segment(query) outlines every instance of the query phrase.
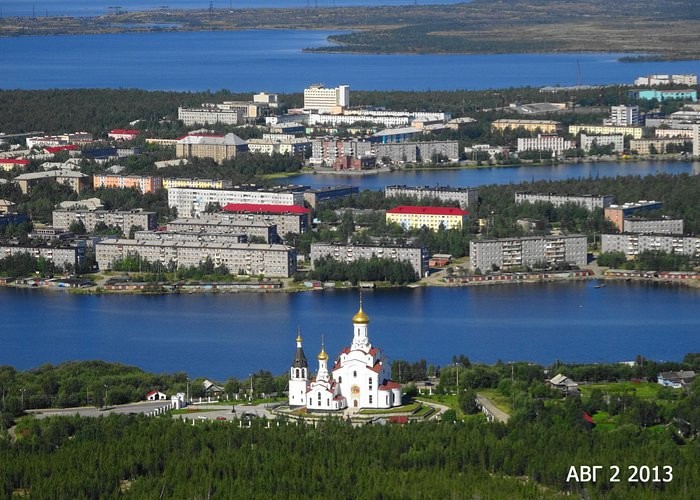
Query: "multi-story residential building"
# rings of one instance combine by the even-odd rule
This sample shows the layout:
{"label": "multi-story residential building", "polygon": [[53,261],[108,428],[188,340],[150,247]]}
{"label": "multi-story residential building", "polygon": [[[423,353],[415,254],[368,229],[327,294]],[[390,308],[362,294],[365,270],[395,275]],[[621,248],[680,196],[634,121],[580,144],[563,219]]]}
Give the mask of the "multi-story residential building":
{"label": "multi-story residential building", "polygon": [[372,143],[368,141],[351,140],[325,139],[314,139],[311,141],[312,145],[312,155],[309,162],[316,165],[323,165],[330,166],[334,164],[337,158],[351,157],[358,158],[367,156],[373,153],[373,147]]}
{"label": "multi-story residential building", "polygon": [[6,257],[25,253],[37,258],[42,258],[51,263],[64,269],[74,269],[84,263],[85,259],[85,252],[86,248],[84,244],[77,244],[74,246],[64,243],[57,245],[50,245],[45,243],[29,245],[17,245],[5,242],[0,244],[0,259]]}
{"label": "multi-story residential building", "polygon": [[623,219],[623,233],[651,234],[667,234],[676,235],[683,234],[684,227],[684,223],[683,219],[679,218],[664,217],[656,219],[652,219],[639,217],[631,217]]}
{"label": "multi-story residential building", "polygon": [[442,227],[447,230],[452,229],[462,229],[466,224],[470,212],[454,207],[405,206],[399,206],[392,209],[387,210],[385,218],[387,223],[393,222],[399,224],[405,229],[418,229],[424,226],[431,230],[436,231]]}
{"label": "multi-story residential building", "polygon": [[318,110],[320,112],[338,112],[344,108],[350,107],[350,94],[348,85],[341,85],[336,88],[326,88],[321,84],[313,84],[304,90],[304,109]]}
{"label": "multi-story residential building", "polygon": [[299,156],[304,157],[306,153],[311,151],[311,140],[304,138],[278,139],[261,138],[263,139],[248,139],[248,148],[251,153],[259,153],[271,155],[275,153],[280,154],[285,154],[293,156]]}
{"label": "multi-story residential building", "polygon": [[14,209],[17,205],[11,201],[2,199],[0,199],[0,215],[4,215],[12,213],[14,213]]}
{"label": "multi-story residential building", "polygon": [[613,202],[615,198],[611,195],[561,195],[554,193],[543,193],[521,192],[515,192],[515,203],[530,202],[528,203],[545,202],[551,203],[556,207],[568,204],[574,204],[583,207],[590,211],[600,208],[604,208],[610,206]]}
{"label": "multi-story residential building", "polygon": [[388,159],[392,162],[396,163],[401,162],[430,162],[443,159],[454,162],[459,161],[459,146],[458,141],[425,141],[423,142],[387,143],[374,145],[375,155],[378,159]]}
{"label": "multi-story residential building", "polygon": [[604,125],[621,126],[632,126],[640,124],[639,106],[617,105],[619,106],[612,106],[611,111],[610,118],[604,121]]}
{"label": "multi-story residential building", "polygon": [[278,94],[270,94],[265,92],[261,92],[257,94],[254,94],[253,98],[253,102],[256,103],[265,105],[271,108],[277,108],[279,105]]}
{"label": "multi-story residential building", "polygon": [[357,186],[341,185],[336,186],[331,186],[327,187],[310,189],[304,192],[304,199],[309,205],[315,209],[321,202],[359,194],[359,189]]}
{"label": "multi-story residential building", "polygon": [[620,126],[606,125],[584,124],[579,125],[569,125],[569,134],[576,135],[583,132],[592,135],[610,135],[621,134],[624,136],[630,136],[635,139],[641,139],[643,134],[643,127],[639,126]]}
{"label": "multi-story residential building", "polygon": [[425,276],[428,270],[428,263],[429,257],[427,249],[418,247],[413,247],[389,245],[348,245],[332,243],[311,243],[310,257],[312,268],[321,257],[330,257],[334,260],[345,263],[349,263],[361,258],[368,259],[373,257],[390,259],[396,261],[408,261],[413,267],[416,273],[417,278]]}
{"label": "multi-story residential building", "polygon": [[26,169],[29,165],[30,161],[26,159],[14,158],[0,158],[0,168],[6,171],[10,171],[16,168]]}
{"label": "multi-story residential building", "polygon": [[339,171],[358,171],[376,168],[376,157],[372,156],[366,156],[357,158],[350,156],[337,157],[332,166],[334,170]]}
{"label": "multi-story residential building", "polygon": [[685,89],[662,90],[652,89],[648,90],[644,89],[634,89],[627,92],[632,99],[649,100],[655,99],[659,101],[672,100],[689,100],[693,102],[697,101],[697,90]]}
{"label": "multi-story residential building", "polygon": [[226,221],[232,224],[249,221],[266,223],[276,225],[278,235],[283,236],[289,233],[299,234],[307,231],[310,226],[309,214],[310,210],[304,207],[296,205],[271,205],[249,204],[230,204],[223,207],[222,212],[213,214],[203,214],[198,220],[217,221]]}
{"label": "multi-story residential building", "polygon": [[50,171],[21,174],[14,179],[18,184],[24,194],[28,194],[33,186],[41,182],[48,181],[53,181],[68,186],[79,195],[88,184],[89,180],[89,176],[80,172],[69,170],[52,170]]}
{"label": "multi-story residential building", "polygon": [[492,122],[491,129],[494,131],[503,131],[507,129],[515,130],[521,128],[527,131],[534,132],[538,131],[543,134],[555,134],[561,130],[561,123],[556,121],[546,120],[505,119],[499,119]]}
{"label": "multi-story residential building", "polygon": [[176,141],[176,156],[180,158],[189,158],[193,157],[210,158],[217,162],[221,162],[227,159],[233,159],[240,153],[248,150],[247,144],[244,140],[232,133],[224,135],[210,134],[190,134],[181,138]]}
{"label": "multi-story residential building", "polygon": [[308,124],[311,126],[320,124],[328,126],[346,126],[351,125],[357,122],[366,122],[391,128],[408,126],[414,123],[444,123],[452,117],[449,113],[439,112],[410,112],[363,109],[357,110],[346,110],[341,114],[314,113],[308,114]]}
{"label": "multi-story residential building", "polygon": [[494,268],[506,270],[540,264],[555,265],[567,264],[580,266],[587,264],[587,237],[582,235],[552,236],[470,240],[470,267],[472,271],[480,270],[485,272]]}
{"label": "multi-story residential building", "polygon": [[677,149],[684,146],[688,139],[682,138],[646,138],[642,139],[632,139],[630,142],[630,151],[636,151],[639,155],[659,154],[663,154],[668,152],[669,147]]}
{"label": "multi-story residential building", "polygon": [[409,196],[419,200],[422,198],[436,198],[445,201],[458,201],[461,209],[474,209],[478,203],[478,189],[474,188],[466,187],[434,186],[421,186],[391,185],[385,187],[385,197]]}
{"label": "multi-story residential building", "polygon": [[580,146],[585,152],[589,152],[592,146],[596,145],[600,147],[605,146],[612,145],[612,152],[620,152],[624,151],[624,135],[620,134],[602,135],[589,135],[582,133],[580,136]]}
{"label": "multi-story residential building", "polygon": [[537,137],[529,138],[517,138],[517,152],[532,151],[552,151],[553,156],[557,157],[562,155],[565,150],[571,149],[576,147],[574,142],[565,139],[554,135],[544,135],[538,134]]}
{"label": "multi-story residential building", "polygon": [[26,144],[29,149],[36,147],[58,147],[67,145],[84,144],[94,141],[92,134],[85,132],[76,132],[51,136],[35,136],[26,138]]}
{"label": "multi-story residential building", "polygon": [[180,242],[193,242],[222,243],[226,244],[231,243],[247,243],[248,239],[247,235],[240,233],[195,232],[164,230],[158,230],[154,231],[136,231],[134,234],[134,240],[148,242],[161,241],[173,243]]}
{"label": "multi-story residential building", "polygon": [[661,210],[663,207],[663,202],[640,200],[639,202],[633,203],[626,203],[622,205],[611,205],[605,208],[604,211],[605,218],[611,221],[619,231],[623,231],[624,219],[634,215],[650,211]]}
{"label": "multi-story residential building", "polygon": [[236,125],[243,122],[243,110],[239,109],[223,109],[216,105],[204,105],[199,108],[188,108],[178,107],[178,119],[182,121],[186,126],[205,125],[219,123],[231,125]]}
{"label": "multi-story residential building", "polygon": [[700,158],[700,124],[695,124],[693,127],[693,155]]}
{"label": "multi-story residential building", "polygon": [[624,234],[603,234],[601,240],[601,252],[622,252],[629,258],[634,258],[644,251],[660,251],[671,254],[671,253],[692,256],[696,256],[700,255],[700,237],[686,237],[679,235],[635,234],[622,233]]}
{"label": "multi-story residential building", "polygon": [[215,216],[202,218],[182,218],[172,221],[167,224],[168,231],[180,233],[187,233],[199,235],[221,234],[236,235],[244,235],[249,241],[253,239],[261,240],[267,243],[277,243],[279,239],[277,231],[277,226],[266,221],[244,220],[233,220],[223,217],[216,217]]}
{"label": "multi-story residential building", "polygon": [[138,209],[123,211],[90,210],[81,208],[69,209],[62,209],[57,209],[52,212],[52,226],[57,227],[68,228],[75,222],[81,221],[88,232],[93,232],[99,223],[120,228],[124,233],[128,233],[132,227],[139,227],[145,230],[154,230],[157,226],[157,216],[156,212],[145,211]]}
{"label": "multi-story residential building", "polygon": [[304,201],[303,194],[305,187],[301,186],[289,186],[273,188],[264,188],[253,185],[243,185],[228,189],[213,189],[173,188],[168,190],[168,203],[170,207],[177,209],[178,215],[185,217],[195,217],[206,211],[209,206],[216,205],[223,207],[229,204],[296,205],[303,206]]}
{"label": "multi-story residential building", "polygon": [[137,189],[143,194],[155,192],[163,187],[162,178],[155,176],[143,176],[129,175],[125,176],[112,174],[94,174],[93,179],[93,189],[106,188],[133,188]]}
{"label": "multi-story residential building", "polygon": [[244,119],[247,121],[253,121],[262,116],[263,112],[268,106],[263,103],[246,101],[224,101],[222,104],[218,105],[221,109],[235,111],[241,111]]}
{"label": "multi-story residential building", "polygon": [[676,129],[670,128],[657,128],[654,133],[656,138],[668,138],[685,139],[689,141],[693,141],[693,129],[691,128]]}
{"label": "multi-story residential building", "polygon": [[680,85],[695,86],[698,82],[696,74],[680,74],[676,75],[662,74],[655,74],[636,78],[634,82],[634,86],[648,86],[671,85]]}
{"label": "multi-story residential building", "polygon": [[172,263],[186,267],[197,266],[209,257],[216,266],[224,265],[232,274],[263,275],[269,277],[290,277],[296,270],[296,252],[294,248],[284,245],[195,242],[144,241],[124,239],[104,240],[96,244],[96,260],[101,270],[109,269],[115,260],[122,259],[131,254],[137,254],[142,258],[150,262],[160,262],[165,265]]}
{"label": "multi-story residential building", "polygon": [[233,187],[233,183],[231,180],[215,179],[201,179],[195,178],[191,179],[185,178],[164,178],[162,185],[163,189],[184,188],[207,189],[229,189]]}

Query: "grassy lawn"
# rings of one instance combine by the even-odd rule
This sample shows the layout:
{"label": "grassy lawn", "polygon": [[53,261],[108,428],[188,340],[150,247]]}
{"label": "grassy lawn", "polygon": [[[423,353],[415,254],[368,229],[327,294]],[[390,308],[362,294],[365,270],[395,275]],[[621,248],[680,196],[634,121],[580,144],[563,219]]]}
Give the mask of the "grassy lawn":
{"label": "grassy lawn", "polygon": [[219,410],[214,409],[205,409],[193,408],[189,407],[191,408],[186,408],[177,410],[173,410],[169,413],[176,415],[181,414],[190,414],[201,413],[217,411]]}
{"label": "grassy lawn", "polygon": [[606,383],[582,385],[579,386],[584,397],[589,397],[591,393],[594,389],[599,389],[604,394],[628,394],[633,395],[640,399],[651,400],[655,399],[661,387],[659,384],[650,382],[642,382],[638,383],[628,382],[618,382],[616,383]]}
{"label": "grassy lawn", "polygon": [[513,411],[511,398],[503,395],[496,389],[479,389],[478,394],[483,396],[489,399],[497,408],[506,413],[510,415]]}

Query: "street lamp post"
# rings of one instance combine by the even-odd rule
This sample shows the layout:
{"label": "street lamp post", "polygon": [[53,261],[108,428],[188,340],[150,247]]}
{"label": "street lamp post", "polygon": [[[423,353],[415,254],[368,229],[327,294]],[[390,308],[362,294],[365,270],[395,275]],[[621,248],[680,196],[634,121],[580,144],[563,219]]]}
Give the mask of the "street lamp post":
{"label": "street lamp post", "polygon": [[108,389],[108,384],[104,384],[105,392],[104,404],[105,408],[107,407]]}
{"label": "street lamp post", "polygon": [[251,372],[250,377],[250,399],[252,402],[253,396],[253,375]]}
{"label": "street lamp post", "polygon": [[187,376],[186,381],[186,402],[188,405],[189,401],[189,379]]}
{"label": "street lamp post", "polygon": [[20,389],[21,395],[21,399],[22,409],[24,410],[25,407],[24,402],[24,395],[26,391],[25,387]]}

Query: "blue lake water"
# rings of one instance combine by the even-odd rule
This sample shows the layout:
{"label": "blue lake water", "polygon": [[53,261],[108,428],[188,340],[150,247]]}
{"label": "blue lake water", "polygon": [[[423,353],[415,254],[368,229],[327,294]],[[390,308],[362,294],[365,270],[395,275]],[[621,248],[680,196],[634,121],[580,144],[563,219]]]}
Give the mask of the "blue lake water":
{"label": "blue lake water", "polygon": [[215,0],[211,1],[205,0],[152,0],[148,1],[140,0],[74,0],[70,2],[63,0],[39,0],[35,1],[21,0],[3,0],[0,4],[0,15],[9,17],[14,16],[20,17],[35,16],[39,17],[48,16],[64,16],[79,17],[98,16],[114,13],[113,7],[119,6],[120,10],[129,12],[138,11],[169,9],[192,9],[203,10],[208,9],[211,4],[214,9],[247,9],[270,8],[309,8],[375,6],[424,5],[468,3],[468,0],[431,0],[427,1],[411,0]]}
{"label": "blue lake water", "polygon": [[[325,335],[326,349],[332,357],[352,339],[351,318],[358,306],[357,291],[148,296],[81,296],[55,291],[0,289],[3,320],[0,326],[0,365],[9,364],[21,369],[76,359],[101,359],[135,365],[153,372],[187,371],[191,376],[203,376],[223,380],[230,376],[243,377],[262,368],[278,374],[287,370],[294,354],[296,329],[300,326],[308,359],[313,360],[320,349],[321,335]],[[417,360],[423,358],[432,364],[447,365],[454,355],[464,354],[474,361],[488,362],[525,360],[548,364],[555,361],[604,362],[631,360],[638,354],[654,360],[679,360],[688,352],[700,352],[700,290],[629,282],[610,283],[606,288],[594,289],[595,282],[560,283],[447,288],[377,290],[364,294],[365,310],[370,316],[370,339],[392,359]]]}
{"label": "blue lake water", "polygon": [[323,82],[328,85],[349,84],[351,89],[380,90],[478,89],[576,84],[580,68],[581,82],[585,84],[631,83],[638,75],[654,73],[700,73],[700,61],[619,63],[617,59],[622,54],[514,54],[486,55],[388,55],[317,53],[303,52],[304,48],[325,46],[331,31],[251,30],[230,32],[166,32],[105,35],[52,36],[0,38],[3,72],[0,88],[10,89],[85,88],[138,88],[152,90],[211,90],[228,89],[237,91],[299,92],[311,83]]}
{"label": "blue lake water", "polygon": [[584,178],[613,177],[631,175],[646,176],[660,173],[700,175],[700,162],[672,162],[636,161],[634,162],[610,162],[567,164],[552,166],[495,167],[472,169],[440,169],[409,171],[404,170],[378,174],[356,175],[322,174],[303,174],[285,179],[287,183],[301,184],[313,187],[322,187],[341,184],[357,186],[361,189],[381,190],[388,185],[396,184],[414,186],[432,185],[471,186],[517,183],[539,180],[558,180]]}

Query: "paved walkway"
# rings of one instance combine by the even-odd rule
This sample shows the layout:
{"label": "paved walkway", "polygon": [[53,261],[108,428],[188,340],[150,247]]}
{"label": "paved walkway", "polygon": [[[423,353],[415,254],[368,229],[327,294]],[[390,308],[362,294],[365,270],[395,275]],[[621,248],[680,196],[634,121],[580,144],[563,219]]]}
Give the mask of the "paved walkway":
{"label": "paved walkway", "polygon": [[510,415],[497,408],[489,399],[484,396],[477,394],[476,400],[479,405],[487,416],[492,416],[493,419],[500,422],[507,423],[510,417]]}

